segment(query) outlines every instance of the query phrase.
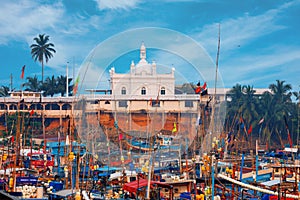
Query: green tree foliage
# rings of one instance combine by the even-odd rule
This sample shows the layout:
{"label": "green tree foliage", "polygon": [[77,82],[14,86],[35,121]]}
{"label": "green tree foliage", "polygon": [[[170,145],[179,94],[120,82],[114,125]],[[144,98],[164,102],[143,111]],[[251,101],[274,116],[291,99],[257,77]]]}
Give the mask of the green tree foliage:
{"label": "green tree foliage", "polygon": [[38,81],[38,79],[36,75],[33,77],[28,77],[25,79],[28,81],[23,84],[23,87],[25,87],[25,91],[39,92],[41,89],[41,83],[42,82]]}
{"label": "green tree foliage", "polygon": [[[49,96],[53,97],[54,95],[59,94],[63,97],[66,93],[66,76],[62,76],[62,75],[55,78],[54,76],[46,78],[44,83],[38,80],[37,76],[32,77],[28,77],[26,78],[27,82],[26,81],[23,85],[25,91],[29,91],[36,92],[43,91],[43,96]],[[69,79],[69,94],[70,96],[72,93],[73,84],[72,86],[70,83],[72,80],[73,79]]]}
{"label": "green tree foliage", "polygon": [[37,38],[36,36],[33,40],[35,41],[35,44],[30,45],[32,58],[36,61],[39,61],[42,65],[42,84],[44,81],[44,59],[46,63],[50,60],[49,59],[53,57],[53,53],[57,53],[56,52],[54,48],[54,44],[50,43],[49,40],[49,36],[44,34],[39,34]]}
{"label": "green tree foliage", "polygon": [[[240,119],[242,118],[247,130],[251,126],[254,128],[250,136],[256,139],[260,139],[261,143],[275,144],[283,146],[288,145],[287,136],[288,138],[287,129],[288,127],[295,145],[299,134],[298,119],[299,106],[294,103],[291,98],[293,94],[291,85],[287,84],[283,81],[277,80],[276,83],[269,85],[270,91],[267,91],[262,94],[258,95],[252,86],[247,85],[241,86],[240,84],[236,84],[227,94],[227,110],[226,123],[231,125],[227,126],[227,131],[234,132],[241,122]],[[249,139],[246,132],[243,136]],[[287,118],[287,126],[286,126],[284,118]],[[259,123],[262,119],[263,123]]]}
{"label": "green tree foliage", "polygon": [[5,97],[9,96],[10,88],[6,86],[2,85],[0,88],[0,97]]}
{"label": "green tree foliage", "polygon": [[42,86],[44,93],[43,91],[43,96],[49,96],[53,97],[54,95],[54,94],[58,93],[58,90],[57,85],[58,87],[57,79],[55,79],[54,74],[51,78],[49,77],[48,76]]}

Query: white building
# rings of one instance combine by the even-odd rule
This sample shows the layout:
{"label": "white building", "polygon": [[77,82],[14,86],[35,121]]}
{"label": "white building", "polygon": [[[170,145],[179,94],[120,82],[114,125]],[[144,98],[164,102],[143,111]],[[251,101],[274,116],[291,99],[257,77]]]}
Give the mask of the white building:
{"label": "white building", "polygon": [[122,98],[122,96],[128,99],[129,98],[145,99],[146,98],[157,98],[157,96],[174,96],[175,86],[175,79],[174,74],[175,70],[173,67],[169,73],[165,74],[157,74],[157,67],[156,62],[148,63],[146,59],[146,48],[143,43],[140,48],[140,61],[136,64],[132,61],[130,68],[130,72],[127,74],[122,74],[116,73],[115,68],[111,68],[110,72],[111,82],[112,95],[116,98]]}

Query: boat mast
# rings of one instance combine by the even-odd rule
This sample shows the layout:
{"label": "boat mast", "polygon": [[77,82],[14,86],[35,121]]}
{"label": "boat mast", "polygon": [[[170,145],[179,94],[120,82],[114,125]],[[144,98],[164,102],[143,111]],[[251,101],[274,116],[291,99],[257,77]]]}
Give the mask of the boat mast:
{"label": "boat mast", "polygon": [[[216,96],[216,89],[217,85],[218,71],[218,63],[219,59],[220,43],[220,23],[219,25],[218,42],[218,47],[217,52],[216,63],[215,74],[214,91],[213,97],[212,112],[212,132],[213,132],[215,128],[214,117],[215,112]],[[212,135],[211,137],[211,143],[212,141]],[[212,143],[211,144],[212,146]]]}
{"label": "boat mast", "polygon": [[[218,64],[219,57],[220,45],[220,23],[219,25],[218,42],[218,47],[216,61],[215,81],[214,90],[213,98],[212,111],[212,115],[211,122],[212,120],[211,139],[211,150],[213,150],[213,133],[215,128],[214,119],[215,110],[216,98],[216,88],[217,84]],[[211,188],[212,194],[212,200],[214,200],[214,156],[212,153],[211,157],[212,161],[211,162],[211,173],[212,171],[211,178],[211,184],[212,190]]]}
{"label": "boat mast", "polygon": [[16,143],[15,147],[16,151],[15,152],[15,156],[13,170],[12,179],[13,177],[13,186],[12,191],[15,192],[16,186],[16,167],[19,166],[20,146],[20,117],[21,119],[20,112],[20,103],[22,100],[18,102],[17,120],[16,131]]}

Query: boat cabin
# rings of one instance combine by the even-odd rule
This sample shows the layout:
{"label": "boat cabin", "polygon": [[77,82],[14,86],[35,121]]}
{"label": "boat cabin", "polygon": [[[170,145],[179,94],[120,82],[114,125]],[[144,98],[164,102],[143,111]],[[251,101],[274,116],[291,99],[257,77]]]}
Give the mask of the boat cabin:
{"label": "boat cabin", "polygon": [[27,154],[27,158],[30,162],[30,165],[33,167],[37,168],[52,167],[54,166],[54,155],[50,153],[47,153],[45,154],[41,152],[36,152],[34,153],[29,153]]}

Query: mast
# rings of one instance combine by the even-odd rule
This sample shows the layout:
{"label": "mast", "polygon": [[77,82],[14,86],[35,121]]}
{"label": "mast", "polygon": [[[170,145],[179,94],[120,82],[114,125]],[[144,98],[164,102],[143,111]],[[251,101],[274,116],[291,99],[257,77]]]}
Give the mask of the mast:
{"label": "mast", "polygon": [[16,148],[15,155],[14,164],[12,177],[13,179],[12,191],[15,192],[16,186],[16,168],[19,164],[19,159],[18,161],[20,154],[20,145],[19,147],[20,143],[20,117],[21,119],[20,112],[20,103],[22,100],[18,102],[18,108],[17,117],[16,134],[16,141],[15,150]]}
{"label": "mast", "polygon": [[[220,44],[220,23],[219,25],[218,42],[218,47],[216,61],[215,78],[214,92],[213,97],[212,112],[211,117],[212,115],[211,123],[212,121],[211,138],[211,150],[213,150],[213,133],[215,130],[214,116],[215,112],[216,96],[216,90],[218,74],[218,62],[219,58]],[[214,154],[211,155],[212,160],[211,165],[211,173],[212,171],[211,177],[212,181],[211,179],[212,196],[212,200],[214,200]]]}
{"label": "mast", "polygon": [[[216,89],[217,85],[218,71],[218,63],[219,59],[220,43],[220,23],[219,25],[218,42],[218,47],[217,52],[216,63],[215,74],[214,91],[213,97],[212,112],[212,131],[213,133],[215,128],[214,117],[215,112],[216,96]],[[212,144],[212,138],[213,138],[211,135],[211,146]]]}

